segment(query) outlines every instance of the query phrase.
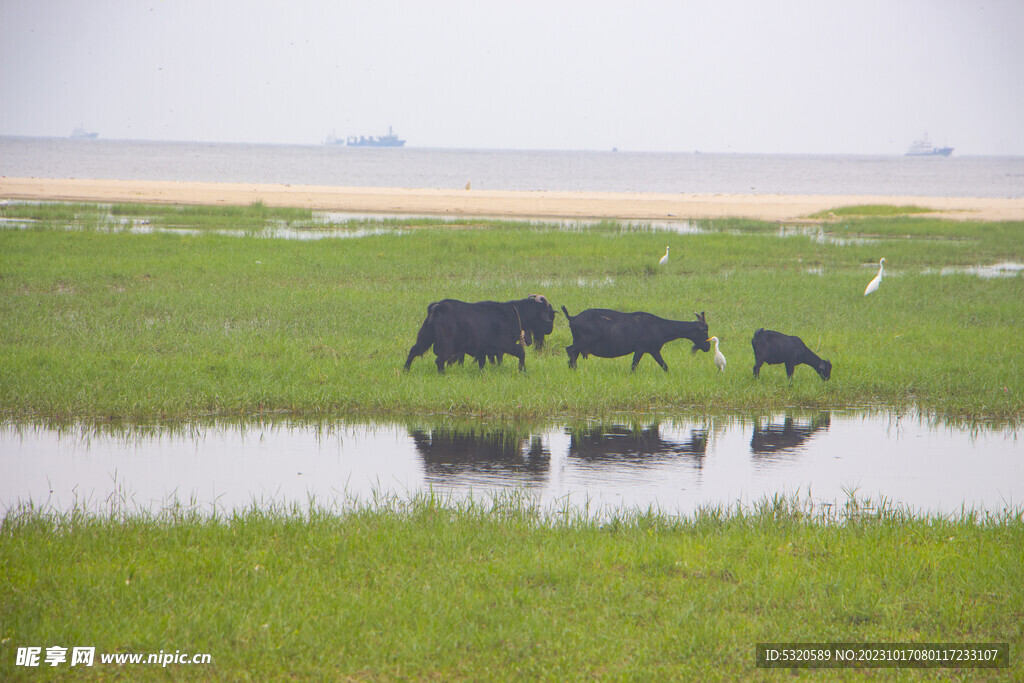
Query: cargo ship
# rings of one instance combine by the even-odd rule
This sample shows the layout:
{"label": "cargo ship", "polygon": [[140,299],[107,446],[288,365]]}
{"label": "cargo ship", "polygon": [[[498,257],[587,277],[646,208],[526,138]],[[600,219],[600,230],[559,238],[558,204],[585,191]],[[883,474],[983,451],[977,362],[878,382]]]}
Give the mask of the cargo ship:
{"label": "cargo ship", "polygon": [[75,139],[97,139],[98,133],[94,132],[90,132],[80,126],[75,128],[71,133],[70,138]]}
{"label": "cargo ship", "polygon": [[349,136],[346,141],[347,146],[360,147],[401,147],[405,145],[406,140],[401,139],[394,133],[390,125],[386,135],[364,137],[366,136]]}
{"label": "cargo ship", "polygon": [[929,140],[927,134],[920,139],[914,141],[906,153],[905,156],[942,156],[947,157],[951,155],[953,147],[934,147]]}

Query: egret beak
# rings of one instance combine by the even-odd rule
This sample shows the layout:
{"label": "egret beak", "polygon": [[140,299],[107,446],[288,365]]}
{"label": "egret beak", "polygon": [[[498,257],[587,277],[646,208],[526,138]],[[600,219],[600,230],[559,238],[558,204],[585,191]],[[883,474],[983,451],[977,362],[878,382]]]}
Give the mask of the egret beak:
{"label": "egret beak", "polygon": [[709,337],[706,341],[710,342],[712,339],[710,338]]}

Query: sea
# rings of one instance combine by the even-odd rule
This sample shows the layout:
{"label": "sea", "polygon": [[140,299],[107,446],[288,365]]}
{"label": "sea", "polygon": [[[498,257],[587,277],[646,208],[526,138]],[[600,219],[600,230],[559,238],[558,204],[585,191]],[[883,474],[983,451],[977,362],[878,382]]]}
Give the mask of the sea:
{"label": "sea", "polygon": [[876,195],[886,196],[1024,198],[1024,156],[999,156],[910,157],[893,155],[731,154],[688,152],[576,151],[419,148],[359,148],[334,145],[284,145],[18,137],[0,137],[0,176],[18,177],[262,183],[297,185],[457,189],[493,190],[737,194]]}

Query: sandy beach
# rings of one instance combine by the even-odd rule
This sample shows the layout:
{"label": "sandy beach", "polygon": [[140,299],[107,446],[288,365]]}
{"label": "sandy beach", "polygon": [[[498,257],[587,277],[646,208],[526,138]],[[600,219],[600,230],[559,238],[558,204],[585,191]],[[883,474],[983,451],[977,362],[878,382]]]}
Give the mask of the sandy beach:
{"label": "sandy beach", "polygon": [[262,201],[266,206],[288,206],[349,213],[395,214],[512,218],[555,218],[663,220],[738,217],[774,221],[798,221],[816,213],[844,206],[873,204],[912,205],[934,209],[941,217],[960,220],[1006,221],[1024,220],[1024,198],[963,198],[899,196],[828,196],[822,195],[614,193],[378,188],[264,184],[82,179],[9,178],[0,178],[0,200],[71,201],[244,205]]}

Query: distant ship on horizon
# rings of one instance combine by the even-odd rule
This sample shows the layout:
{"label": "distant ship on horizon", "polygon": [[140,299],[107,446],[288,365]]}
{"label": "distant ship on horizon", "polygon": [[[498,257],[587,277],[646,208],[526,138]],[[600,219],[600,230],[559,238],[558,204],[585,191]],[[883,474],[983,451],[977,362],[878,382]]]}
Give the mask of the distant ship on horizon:
{"label": "distant ship on horizon", "polygon": [[88,132],[84,127],[81,126],[74,128],[69,138],[76,139],[95,139],[98,137],[98,133],[94,132]]}
{"label": "distant ship on horizon", "polygon": [[394,133],[390,124],[386,135],[376,136],[350,136],[344,140],[338,138],[332,134],[324,141],[324,145],[344,145],[356,147],[401,147],[405,145],[406,140],[401,139]]}
{"label": "distant ship on horizon", "polygon": [[951,155],[953,147],[934,147],[929,140],[926,133],[923,137],[913,142],[913,143],[905,154],[905,156],[942,156],[947,157]]}

